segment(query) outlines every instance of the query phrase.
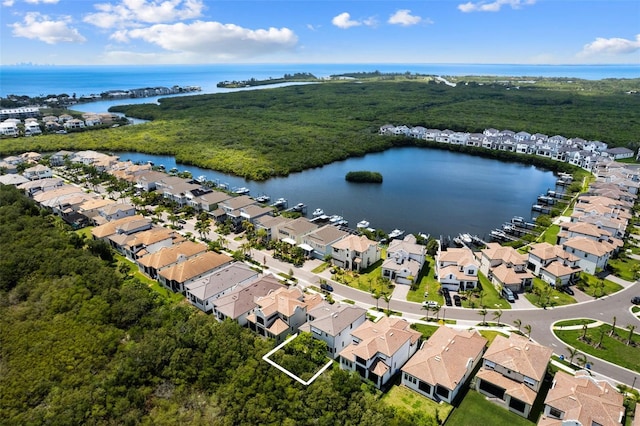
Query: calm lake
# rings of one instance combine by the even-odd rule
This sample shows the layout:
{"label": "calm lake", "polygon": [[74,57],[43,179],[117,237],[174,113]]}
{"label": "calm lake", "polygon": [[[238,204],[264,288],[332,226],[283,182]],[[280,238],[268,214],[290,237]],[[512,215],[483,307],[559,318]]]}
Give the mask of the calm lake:
{"label": "calm lake", "polygon": [[[307,217],[318,207],[328,215],[336,214],[344,217],[354,229],[359,221],[366,219],[371,227],[389,232],[397,228],[410,233],[421,232],[435,237],[468,233],[488,238],[489,232],[515,216],[532,217],[531,206],[539,195],[555,187],[555,177],[552,173],[531,166],[494,160],[434,149],[408,147],[394,149],[333,163],[326,166],[262,182],[255,182],[205,169],[176,163],[174,157],[134,153],[119,153],[121,159],[142,162],[152,161],[156,165],[164,165],[168,171],[175,166],[180,171],[190,170],[194,178],[205,175],[207,180],[227,184],[229,188],[248,187],[254,197],[264,194],[269,195],[272,202],[281,197],[287,199],[290,206],[300,203],[307,204]],[[381,184],[358,184],[345,181],[345,173],[356,170],[380,171],[385,181]]]}

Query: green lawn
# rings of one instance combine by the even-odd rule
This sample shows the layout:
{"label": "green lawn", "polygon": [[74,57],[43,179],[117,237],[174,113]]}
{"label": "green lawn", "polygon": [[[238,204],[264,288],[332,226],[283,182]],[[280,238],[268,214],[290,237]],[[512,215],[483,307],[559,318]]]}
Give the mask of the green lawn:
{"label": "green lawn", "polygon": [[454,408],[450,405],[445,403],[439,404],[432,400],[419,394],[416,392],[404,386],[399,385],[395,385],[380,399],[385,403],[396,408],[396,410],[409,412],[415,415],[424,415],[432,418],[441,419],[446,419]]}
{"label": "green lawn", "polygon": [[[467,296],[467,300],[463,300],[462,307],[475,308],[481,308],[483,305],[487,310],[500,309],[504,310],[511,309],[511,304],[500,296],[497,290],[484,274],[478,272],[479,281],[482,288],[482,293],[478,292],[471,292],[471,294]],[[488,316],[489,320],[492,316]]]}
{"label": "green lawn", "polygon": [[609,260],[608,265],[613,269],[613,275],[628,281],[635,281],[636,273],[633,267],[637,268],[638,262],[637,260],[629,258],[625,256],[621,256],[621,257]]}
{"label": "green lawn", "polygon": [[[421,303],[426,299],[435,301],[442,305],[444,304],[444,299],[440,293],[439,294],[440,284],[434,276],[435,260],[432,256],[427,256],[422,272],[418,278],[419,286],[414,290],[409,290],[406,300],[414,302]],[[425,293],[428,293],[428,297],[425,298]]]}
{"label": "green lawn", "polygon": [[484,396],[471,389],[464,398],[460,406],[453,411],[446,423],[447,426],[491,425],[530,426],[535,424],[526,419],[486,400]]}
{"label": "green lawn", "polygon": [[614,293],[622,289],[622,286],[609,280],[605,279],[603,280],[592,275],[581,273],[581,280],[575,285],[581,290],[593,297],[602,297],[602,296]]}
{"label": "green lawn", "polygon": [[422,333],[422,337],[426,339],[427,339],[438,330],[439,326],[437,325],[429,325],[417,323],[413,323],[412,325],[411,323],[411,328]]}
{"label": "green lawn", "polygon": [[596,320],[590,319],[573,319],[571,320],[567,320],[559,321],[554,324],[554,327],[560,327],[571,326],[589,324],[596,322]]}
{"label": "green lawn", "polygon": [[538,240],[538,241],[543,242],[547,242],[550,244],[554,245],[556,244],[557,236],[560,230],[560,226],[553,224],[547,228],[543,233]]}
{"label": "green lawn", "polygon": [[487,345],[487,346],[491,345],[491,344],[497,335],[507,336],[506,334],[499,331],[487,330],[479,330],[479,333],[488,340]]}
{"label": "green lawn", "polygon": [[[571,296],[566,293],[551,287],[544,281],[534,276],[533,284],[534,283],[532,291],[525,293],[525,297],[533,304],[538,307],[559,306],[567,305],[576,303],[576,300]],[[539,293],[535,294],[537,290]]]}
{"label": "green lawn", "polygon": [[114,257],[117,261],[119,267],[122,264],[127,265],[129,269],[129,273],[143,283],[150,287],[150,288],[164,297],[172,303],[179,303],[185,300],[185,298],[182,294],[174,292],[162,286],[159,282],[148,277],[139,271],[135,264],[120,254],[116,254]]}
{"label": "green lawn", "polygon": [[[578,339],[585,333],[582,329],[574,330],[553,330],[557,337],[567,344],[587,354],[635,371],[640,373],[640,335],[634,332],[633,341],[637,346],[632,346],[626,345],[626,340],[629,335],[629,330],[622,328],[616,327],[616,334],[621,340],[614,337],[609,337],[608,334],[611,329],[611,325],[606,324],[599,327],[592,328],[588,328],[586,335],[591,344]],[[599,342],[602,329],[605,332],[602,341],[602,347],[597,349],[593,346]]]}

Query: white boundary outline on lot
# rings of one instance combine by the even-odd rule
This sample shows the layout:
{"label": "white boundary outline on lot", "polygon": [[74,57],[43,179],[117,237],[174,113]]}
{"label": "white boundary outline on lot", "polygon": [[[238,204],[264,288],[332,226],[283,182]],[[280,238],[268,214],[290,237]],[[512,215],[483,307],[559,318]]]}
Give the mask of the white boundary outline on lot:
{"label": "white boundary outline on lot", "polygon": [[269,359],[271,355],[283,347],[297,337],[298,337],[298,332],[285,340],[284,342],[277,346],[262,357],[262,359],[271,365],[289,376],[305,386],[307,386],[317,379],[328,367],[332,365],[333,361],[331,359],[317,372],[307,381],[302,380],[302,379],[273,361]]}

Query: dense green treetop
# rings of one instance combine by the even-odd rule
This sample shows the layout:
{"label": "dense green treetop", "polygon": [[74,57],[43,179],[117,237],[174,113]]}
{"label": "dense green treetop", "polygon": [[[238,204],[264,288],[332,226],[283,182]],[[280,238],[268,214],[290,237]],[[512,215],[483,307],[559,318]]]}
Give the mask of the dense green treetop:
{"label": "dense green treetop", "polygon": [[43,213],[14,188],[0,185],[0,357],[0,425],[78,425],[82,424],[127,425],[145,424],[162,425],[247,425],[268,424],[291,425],[400,425],[433,424],[434,420],[423,415],[406,413],[381,403],[379,392],[361,381],[357,375],[336,369],[325,372],[309,387],[302,386],[261,359],[273,346],[273,341],[259,337],[232,321],[220,323],[185,303],[173,305],[131,276],[92,254],[85,242],[53,216]]}
{"label": "dense green treetop", "polygon": [[[333,82],[219,94],[166,98],[155,104],[129,105],[111,109],[153,122],[120,128],[63,135],[44,135],[38,137],[0,140],[0,153],[9,154],[30,150],[43,151],[95,149],[113,152],[130,151],[175,155],[178,162],[196,165],[259,180],[391,148],[398,143],[394,138],[378,136],[378,129],[385,124],[418,126],[459,131],[480,132],[487,128],[507,129],[603,141],[612,146],[637,147],[640,130],[640,97],[623,91],[567,90],[577,86],[568,83],[560,87],[530,85],[519,89],[501,84],[459,83],[455,88],[429,81],[407,79],[352,82]],[[623,85],[640,85],[640,80],[628,80]],[[402,144],[411,145],[419,142],[406,139]]]}

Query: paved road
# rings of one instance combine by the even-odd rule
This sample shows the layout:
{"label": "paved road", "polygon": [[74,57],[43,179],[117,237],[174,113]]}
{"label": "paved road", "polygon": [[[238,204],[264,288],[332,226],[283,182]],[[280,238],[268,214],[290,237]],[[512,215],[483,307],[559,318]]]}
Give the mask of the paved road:
{"label": "paved road", "polygon": [[[512,325],[515,320],[520,320],[523,325],[531,325],[531,338],[539,343],[553,348],[555,354],[568,357],[567,345],[558,339],[552,332],[552,324],[560,320],[575,318],[590,318],[611,324],[615,315],[618,327],[624,327],[628,324],[636,325],[640,331],[640,320],[630,312],[630,300],[632,296],[640,295],[640,285],[638,281],[631,283],[625,282],[614,277],[607,277],[613,280],[618,280],[625,288],[615,294],[594,300],[587,297],[575,297],[580,302],[576,304],[546,309],[532,308],[504,310],[500,322]],[[326,279],[334,288],[333,296],[337,299],[347,299],[355,301],[358,305],[367,308],[376,307],[376,300],[368,293],[334,282],[328,269],[318,275],[310,271],[321,262],[308,260],[302,268],[295,268],[290,264],[274,259],[268,251],[253,249],[251,254],[253,258],[262,263],[265,259],[268,267],[273,273],[293,271],[301,286],[318,285],[319,279]],[[640,383],[640,374],[586,354],[593,366],[592,371],[596,377],[608,378],[616,382],[634,385],[634,380]],[[461,326],[474,326],[483,319],[475,309],[452,307],[443,307],[439,314],[441,318],[456,319]],[[418,319],[426,317],[426,312],[421,309],[421,304],[392,298],[388,307],[394,311],[402,312],[404,317],[410,319]],[[229,235],[227,247],[229,251],[237,250],[243,241],[236,240],[237,235]],[[195,219],[190,219],[184,226],[183,232],[190,232],[197,237],[193,229]],[[208,235],[209,240],[216,240],[219,235],[212,231]],[[380,307],[386,307],[386,301],[379,299]],[[492,318],[490,309],[487,318]]]}

